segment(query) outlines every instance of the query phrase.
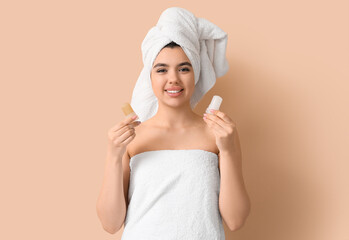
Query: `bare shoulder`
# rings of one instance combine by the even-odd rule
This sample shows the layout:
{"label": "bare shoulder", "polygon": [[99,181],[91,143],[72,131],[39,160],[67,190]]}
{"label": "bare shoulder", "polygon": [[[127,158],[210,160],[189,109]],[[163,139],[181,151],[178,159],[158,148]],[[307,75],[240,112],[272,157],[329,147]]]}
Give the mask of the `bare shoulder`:
{"label": "bare shoulder", "polygon": [[210,151],[215,153],[218,154],[219,152],[219,150],[216,144],[216,141],[215,136],[213,132],[209,127],[205,121],[203,120],[202,116],[198,115],[197,115],[199,119],[198,122],[199,122],[198,127],[198,132],[199,130],[198,137],[200,137],[199,141],[199,143],[201,139],[203,145],[207,147]]}
{"label": "bare shoulder", "polygon": [[149,143],[155,139],[157,134],[157,129],[152,126],[149,122],[148,120],[143,122],[135,128],[135,133],[136,135],[134,139],[129,143],[127,147],[127,151],[129,155],[130,158],[138,153],[146,150],[145,148],[150,145]]}

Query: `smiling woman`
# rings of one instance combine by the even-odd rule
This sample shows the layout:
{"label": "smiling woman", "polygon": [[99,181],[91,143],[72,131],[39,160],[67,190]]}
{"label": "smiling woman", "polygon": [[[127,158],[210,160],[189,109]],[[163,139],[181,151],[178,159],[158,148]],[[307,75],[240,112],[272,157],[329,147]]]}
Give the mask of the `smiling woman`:
{"label": "smiling woman", "polygon": [[[228,36],[220,28],[203,18],[197,18],[190,12],[182,8],[175,7],[164,10],[156,27],[151,29],[142,43],[144,67],[137,81],[133,92],[131,105],[141,122],[136,124],[129,118],[113,127],[109,133],[110,144],[106,169],[105,186],[99,201],[99,215],[105,229],[109,232],[114,233],[119,230],[124,222],[124,231],[121,240],[158,239],[225,240],[223,224],[223,219],[232,231],[241,226],[247,215],[248,205],[247,196],[242,183],[240,165],[240,147],[234,122],[224,113],[219,111],[204,119],[193,111],[196,104],[215,83],[217,77],[224,75],[228,69],[225,51]],[[206,39],[214,44],[206,44]]]}

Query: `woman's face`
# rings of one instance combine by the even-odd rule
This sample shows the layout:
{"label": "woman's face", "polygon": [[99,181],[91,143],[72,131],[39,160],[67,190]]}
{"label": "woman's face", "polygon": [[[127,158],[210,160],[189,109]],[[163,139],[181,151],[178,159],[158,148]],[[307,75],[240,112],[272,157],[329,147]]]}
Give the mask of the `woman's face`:
{"label": "woman's face", "polygon": [[[195,87],[195,83],[194,72],[190,61],[181,47],[176,47],[172,48],[166,47],[161,50],[157,56],[152,67],[151,72],[151,79],[153,91],[159,101],[169,105],[181,105],[186,102],[189,102]],[[179,96],[171,96],[167,89],[172,88],[176,88],[183,89]]]}

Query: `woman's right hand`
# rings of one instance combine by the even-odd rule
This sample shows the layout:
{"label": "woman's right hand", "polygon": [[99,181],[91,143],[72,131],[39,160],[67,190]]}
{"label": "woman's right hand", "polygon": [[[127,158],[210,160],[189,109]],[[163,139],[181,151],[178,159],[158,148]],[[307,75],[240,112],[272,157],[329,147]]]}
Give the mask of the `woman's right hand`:
{"label": "woman's right hand", "polygon": [[139,121],[134,121],[133,116],[128,118],[127,118],[113,126],[108,132],[108,149],[109,153],[116,156],[120,156],[122,157],[126,150],[127,145],[133,140],[136,135],[135,133],[135,129],[134,128],[138,126],[141,122]]}

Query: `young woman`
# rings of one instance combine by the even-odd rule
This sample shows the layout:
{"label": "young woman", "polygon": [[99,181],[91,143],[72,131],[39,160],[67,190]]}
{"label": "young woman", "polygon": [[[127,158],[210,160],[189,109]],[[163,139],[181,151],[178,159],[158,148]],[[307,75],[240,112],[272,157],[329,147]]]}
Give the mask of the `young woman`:
{"label": "young woman", "polygon": [[220,110],[201,116],[193,112],[190,102],[196,86],[193,65],[181,46],[172,41],[163,47],[157,55],[151,67],[150,77],[152,90],[157,99],[158,107],[156,114],[142,123],[131,118],[125,119],[111,128],[108,133],[108,149],[103,186],[97,202],[97,212],[104,229],[110,233],[116,233],[124,223],[125,227],[122,237],[123,240],[144,239],[201,239],[220,240],[225,239],[223,219],[231,231],[241,228],[249,214],[250,204],[243,180],[242,173],[241,151],[236,126],[229,116]]}

